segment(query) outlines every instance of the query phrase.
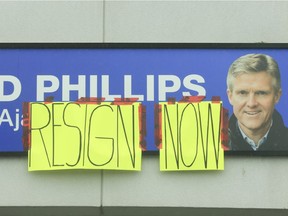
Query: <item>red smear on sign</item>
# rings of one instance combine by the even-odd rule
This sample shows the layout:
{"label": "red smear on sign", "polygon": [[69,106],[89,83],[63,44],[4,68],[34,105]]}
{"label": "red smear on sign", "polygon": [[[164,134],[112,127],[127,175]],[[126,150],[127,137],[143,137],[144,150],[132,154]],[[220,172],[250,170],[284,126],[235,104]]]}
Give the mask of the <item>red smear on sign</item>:
{"label": "red smear on sign", "polygon": [[77,103],[82,104],[100,104],[105,101],[105,98],[103,97],[82,97],[76,101]]}
{"label": "red smear on sign", "polygon": [[48,104],[53,102],[54,101],[54,97],[52,96],[48,96],[50,97],[46,97],[44,101],[45,104]]}
{"label": "red smear on sign", "polygon": [[169,97],[167,101],[168,103],[169,104],[175,104],[176,100],[175,98],[171,97],[170,98]]}
{"label": "red smear on sign", "polygon": [[227,109],[223,108],[222,107],[221,114],[221,144],[223,149],[225,150],[229,150],[229,145],[228,147],[229,141],[229,135],[228,131],[229,119],[229,111]]}
{"label": "red smear on sign", "polygon": [[30,150],[31,146],[31,138],[30,121],[30,109],[29,102],[24,102],[22,106],[23,122],[22,142],[22,143],[24,151]]}
{"label": "red smear on sign", "polygon": [[180,103],[184,103],[191,102],[198,103],[204,100],[205,98],[205,96],[185,96],[178,102]]}
{"label": "red smear on sign", "polygon": [[221,97],[219,96],[213,96],[212,99],[212,103],[220,103],[221,101]]}
{"label": "red smear on sign", "polygon": [[145,106],[141,104],[140,104],[139,108],[138,112],[139,110],[139,124],[140,140],[140,147],[144,152],[147,148],[147,143],[145,139],[146,135],[147,135],[146,114],[146,106]]}
{"label": "red smear on sign", "polygon": [[138,101],[138,98],[115,98],[113,102],[112,101],[112,105],[132,105],[133,103]]}

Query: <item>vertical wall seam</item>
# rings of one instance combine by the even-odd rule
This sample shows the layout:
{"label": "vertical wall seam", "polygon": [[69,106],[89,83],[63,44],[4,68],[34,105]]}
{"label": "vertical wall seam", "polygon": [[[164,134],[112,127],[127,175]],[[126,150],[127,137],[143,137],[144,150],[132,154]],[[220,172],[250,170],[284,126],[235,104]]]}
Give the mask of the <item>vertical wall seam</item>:
{"label": "vertical wall seam", "polygon": [[105,5],[106,1],[104,0],[103,0],[102,5],[103,16],[102,25],[102,34],[103,40],[102,38],[104,44],[106,40],[105,39],[105,34],[106,20],[106,15],[105,17],[106,13],[106,6],[105,8],[106,4]]}

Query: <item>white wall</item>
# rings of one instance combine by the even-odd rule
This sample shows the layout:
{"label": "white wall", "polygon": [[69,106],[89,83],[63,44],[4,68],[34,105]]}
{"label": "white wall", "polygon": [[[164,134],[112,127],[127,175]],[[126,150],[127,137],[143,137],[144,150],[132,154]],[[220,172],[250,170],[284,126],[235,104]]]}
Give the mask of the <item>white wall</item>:
{"label": "white wall", "polygon": [[[171,1],[133,1],[107,0],[105,1],[0,1],[0,42],[12,43],[17,42],[179,42],[262,42],[279,43],[288,43],[288,1],[183,1],[179,0]],[[1,189],[0,206],[31,206],[36,207],[47,206],[108,207],[112,206],[125,207],[182,207],[227,208],[261,208],[284,209],[288,208],[288,189],[287,184],[288,174],[287,157],[268,157],[230,156],[225,158],[225,171],[215,172],[175,172],[163,173],[159,172],[159,164],[157,155],[144,156],[142,172],[89,171],[39,172],[27,173],[27,156],[0,156],[0,183]]]}

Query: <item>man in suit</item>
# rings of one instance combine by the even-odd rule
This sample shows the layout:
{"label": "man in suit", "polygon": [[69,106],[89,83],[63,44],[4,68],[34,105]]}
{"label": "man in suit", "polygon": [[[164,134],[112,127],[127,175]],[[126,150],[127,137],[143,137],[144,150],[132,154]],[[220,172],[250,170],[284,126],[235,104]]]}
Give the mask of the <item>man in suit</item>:
{"label": "man in suit", "polygon": [[277,62],[270,56],[262,54],[249,54],[236,59],[229,68],[227,79],[227,93],[230,104],[233,106],[233,114],[229,120],[229,147],[231,150],[242,151],[269,151],[288,150],[288,130],[285,126],[282,118],[280,114],[275,108],[282,94],[280,73]]}

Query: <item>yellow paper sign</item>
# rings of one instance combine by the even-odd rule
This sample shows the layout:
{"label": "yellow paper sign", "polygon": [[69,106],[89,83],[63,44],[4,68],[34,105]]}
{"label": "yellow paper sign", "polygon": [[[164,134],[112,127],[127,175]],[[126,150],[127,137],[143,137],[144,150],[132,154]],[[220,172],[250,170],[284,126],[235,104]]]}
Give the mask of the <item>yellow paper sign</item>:
{"label": "yellow paper sign", "polygon": [[222,102],[216,103],[205,101],[197,103],[160,103],[161,112],[160,117],[162,146],[160,150],[160,170],[163,171],[191,170],[224,170],[224,152],[221,146],[221,114]]}
{"label": "yellow paper sign", "polygon": [[31,141],[31,145],[28,154],[28,171],[41,170],[85,169],[103,169],[126,170],[141,170],[141,163],[142,151],[139,144],[139,114],[138,116],[139,103],[134,103],[127,105],[113,105],[109,102],[103,102],[99,104],[82,103],[74,102],[57,102],[49,103],[29,102]]}

